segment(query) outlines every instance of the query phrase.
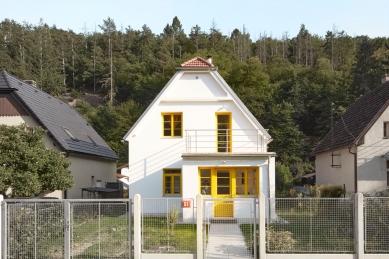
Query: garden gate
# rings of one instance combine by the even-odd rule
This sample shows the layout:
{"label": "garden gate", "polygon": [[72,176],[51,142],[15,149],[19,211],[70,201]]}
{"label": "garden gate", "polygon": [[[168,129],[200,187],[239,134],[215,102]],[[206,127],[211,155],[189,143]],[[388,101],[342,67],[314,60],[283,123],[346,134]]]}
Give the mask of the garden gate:
{"label": "garden gate", "polygon": [[256,258],[257,242],[256,232],[257,226],[256,218],[257,198],[243,198],[239,199],[235,198],[233,199],[203,199],[203,220],[204,224],[203,239],[204,259],[210,259],[235,258],[237,259],[250,258]]}

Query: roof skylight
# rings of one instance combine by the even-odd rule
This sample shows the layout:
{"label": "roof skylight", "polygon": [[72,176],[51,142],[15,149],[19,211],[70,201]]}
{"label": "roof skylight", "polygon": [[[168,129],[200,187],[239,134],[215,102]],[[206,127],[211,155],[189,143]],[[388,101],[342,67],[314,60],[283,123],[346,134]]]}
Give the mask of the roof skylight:
{"label": "roof skylight", "polygon": [[71,139],[75,141],[79,141],[77,138],[68,128],[62,127],[63,129]]}

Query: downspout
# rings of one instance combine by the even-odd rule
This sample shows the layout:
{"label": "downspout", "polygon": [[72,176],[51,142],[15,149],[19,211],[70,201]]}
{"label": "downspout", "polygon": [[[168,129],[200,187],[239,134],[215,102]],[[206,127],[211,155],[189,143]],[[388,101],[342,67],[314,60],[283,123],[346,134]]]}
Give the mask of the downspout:
{"label": "downspout", "polygon": [[268,199],[272,198],[270,196],[271,194],[270,187],[271,189],[270,184],[270,174],[271,176],[270,171],[270,161],[271,157],[269,154],[268,159]]}
{"label": "downspout", "polygon": [[[357,175],[357,147],[356,145],[349,147],[349,153],[354,155],[354,188],[356,194],[358,192]],[[351,148],[354,147],[356,148],[355,153],[351,152]]]}

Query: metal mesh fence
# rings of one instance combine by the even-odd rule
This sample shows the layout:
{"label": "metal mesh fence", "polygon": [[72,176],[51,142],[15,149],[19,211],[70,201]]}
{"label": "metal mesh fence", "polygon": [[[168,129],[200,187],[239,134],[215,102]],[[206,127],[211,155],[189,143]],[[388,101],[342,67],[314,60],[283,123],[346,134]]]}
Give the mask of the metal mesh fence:
{"label": "metal mesh fence", "polygon": [[128,202],[107,202],[102,201],[98,202],[70,202],[71,220],[70,228],[71,234],[71,258],[129,258],[130,248],[129,241],[130,231],[129,227]]}
{"label": "metal mesh fence", "polygon": [[[162,198],[158,199],[148,198],[141,199],[141,248],[143,253],[185,253],[196,254],[196,229],[194,215],[193,199],[169,198]],[[183,208],[183,202],[191,203],[189,208]]]}
{"label": "metal mesh fence", "polygon": [[[317,253],[350,253],[354,252],[354,199],[314,198],[298,198],[286,199],[279,198],[275,199],[270,199],[268,204],[274,204],[275,208],[275,215],[269,215],[267,222],[266,231],[267,251],[273,253],[304,253],[308,252]],[[268,207],[266,211],[272,211]]]}
{"label": "metal mesh fence", "polygon": [[8,200],[4,202],[4,227],[3,243],[6,247],[3,252],[4,258],[32,258],[36,259],[57,258],[64,258],[66,254],[73,258],[129,258],[132,251],[132,236],[131,229],[132,217],[129,210],[130,200],[113,200],[34,200]]}
{"label": "metal mesh fence", "polygon": [[365,197],[364,200],[365,236],[365,251],[368,253],[385,253],[389,252],[389,197]]}
{"label": "metal mesh fence", "polygon": [[6,216],[7,220],[6,233],[3,237],[7,239],[7,258],[63,258],[64,243],[63,214],[63,204],[59,202],[11,202],[6,204]]}
{"label": "metal mesh fence", "polygon": [[256,237],[258,227],[256,223],[256,210],[256,199],[204,199],[204,218],[205,226],[203,236],[204,245],[203,245],[205,253],[204,258],[255,258],[257,246],[256,245]]}

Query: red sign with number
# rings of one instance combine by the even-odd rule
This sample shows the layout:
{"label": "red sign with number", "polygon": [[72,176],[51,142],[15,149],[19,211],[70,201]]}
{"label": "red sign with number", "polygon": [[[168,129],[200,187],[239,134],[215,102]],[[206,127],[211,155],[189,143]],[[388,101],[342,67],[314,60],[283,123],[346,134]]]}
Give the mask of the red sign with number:
{"label": "red sign with number", "polygon": [[191,208],[191,201],[189,200],[182,200],[181,205],[182,208]]}

